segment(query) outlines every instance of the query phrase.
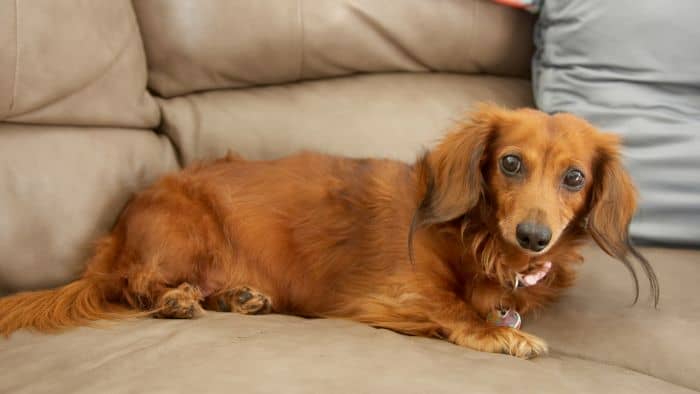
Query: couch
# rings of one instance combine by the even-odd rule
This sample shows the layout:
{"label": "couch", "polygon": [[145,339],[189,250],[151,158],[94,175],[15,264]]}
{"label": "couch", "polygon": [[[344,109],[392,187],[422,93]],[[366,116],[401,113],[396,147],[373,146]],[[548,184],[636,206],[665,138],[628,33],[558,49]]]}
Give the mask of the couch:
{"label": "couch", "polygon": [[[531,106],[530,62],[533,16],[483,0],[408,0],[383,2],[370,0],[199,0],[113,0],[107,1],[35,0],[0,3],[0,294],[58,286],[77,278],[97,236],[108,231],[132,194],[161,176],[200,160],[218,157],[231,149],[250,159],[274,158],[307,149],[357,157],[378,156],[410,161],[434,142],[460,113],[478,101],[490,101],[511,107]],[[658,272],[662,289],[660,306],[655,311],[644,294],[632,307],[632,284],[623,266],[589,245],[577,285],[556,304],[539,315],[525,318],[524,329],[548,339],[550,355],[530,361],[472,351],[439,340],[411,337],[342,320],[318,320],[276,315],[246,316],[211,312],[193,321],[148,319],[100,323],[51,336],[22,331],[0,341],[0,393],[244,392],[249,393],[353,393],[376,392],[429,393],[563,392],[678,393],[700,390],[700,299],[695,291],[700,273],[700,253],[692,250],[643,248]]]}

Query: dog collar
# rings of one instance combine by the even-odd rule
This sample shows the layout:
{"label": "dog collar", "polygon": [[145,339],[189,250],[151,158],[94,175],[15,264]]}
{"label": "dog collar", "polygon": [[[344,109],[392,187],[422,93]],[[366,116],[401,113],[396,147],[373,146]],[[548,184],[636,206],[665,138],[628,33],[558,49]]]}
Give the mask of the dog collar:
{"label": "dog collar", "polygon": [[488,313],[486,320],[490,323],[496,326],[505,327],[509,327],[519,329],[522,322],[521,317],[518,312],[512,309],[502,309],[498,308],[500,309],[495,309]]}
{"label": "dog collar", "polygon": [[[519,329],[522,323],[521,315],[516,310],[512,309],[497,308],[488,313],[486,318],[487,322],[497,326]],[[546,261],[539,269],[526,275],[522,275],[521,273],[516,273],[514,279],[514,291],[521,287],[528,287],[536,284],[547,275],[551,269],[552,265],[551,261]]]}

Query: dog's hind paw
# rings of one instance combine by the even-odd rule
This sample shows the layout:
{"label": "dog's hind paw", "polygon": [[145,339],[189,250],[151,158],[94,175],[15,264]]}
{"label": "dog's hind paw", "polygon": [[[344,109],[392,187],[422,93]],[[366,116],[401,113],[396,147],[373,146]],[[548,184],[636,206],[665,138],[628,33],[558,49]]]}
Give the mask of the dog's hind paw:
{"label": "dog's hind paw", "polygon": [[201,306],[200,302],[202,295],[199,289],[187,283],[183,283],[179,287],[166,291],[160,299],[159,306],[154,316],[158,318],[190,319],[202,315],[204,311]]}
{"label": "dog's hind paw", "polygon": [[234,312],[244,314],[263,314],[270,313],[272,309],[272,301],[270,297],[263,293],[246,286],[241,286],[215,294],[207,298],[205,302],[207,309],[223,312]]}

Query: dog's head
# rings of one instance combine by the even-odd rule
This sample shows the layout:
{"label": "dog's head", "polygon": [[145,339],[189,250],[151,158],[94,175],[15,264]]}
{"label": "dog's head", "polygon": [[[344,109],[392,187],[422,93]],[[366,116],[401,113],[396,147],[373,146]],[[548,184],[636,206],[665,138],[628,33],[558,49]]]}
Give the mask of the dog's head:
{"label": "dog's head", "polygon": [[[630,265],[626,256],[630,250],[639,257],[629,244],[628,227],[636,208],[636,191],[619,158],[619,140],[617,136],[600,132],[587,122],[570,114],[549,115],[529,108],[511,111],[491,105],[482,105],[466,120],[459,123],[433,151],[429,152],[423,160],[423,177],[427,186],[414,220],[418,226],[452,221],[460,217],[471,218],[478,217],[481,225],[493,232],[503,248],[532,257],[545,255],[558,245],[572,239],[574,234],[588,233],[606,253]],[[653,277],[653,272],[646,261],[641,257],[645,270]]]}

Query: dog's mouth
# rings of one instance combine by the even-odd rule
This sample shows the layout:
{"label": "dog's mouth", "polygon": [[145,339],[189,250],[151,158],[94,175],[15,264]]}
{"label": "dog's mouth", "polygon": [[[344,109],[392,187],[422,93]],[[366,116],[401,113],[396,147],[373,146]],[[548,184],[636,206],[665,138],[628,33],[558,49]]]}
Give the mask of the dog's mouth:
{"label": "dog's mouth", "polygon": [[547,247],[539,251],[534,251],[529,249],[523,248],[518,245],[516,245],[519,249],[521,253],[525,254],[525,255],[533,258],[536,257],[540,256],[548,252],[550,248],[551,247]]}
{"label": "dog's mouth", "polygon": [[552,261],[545,261],[544,263],[538,266],[533,269],[529,269],[524,272],[515,272],[513,280],[513,288],[516,289],[524,287],[528,287],[533,286],[540,282],[548,274],[552,267]]}

